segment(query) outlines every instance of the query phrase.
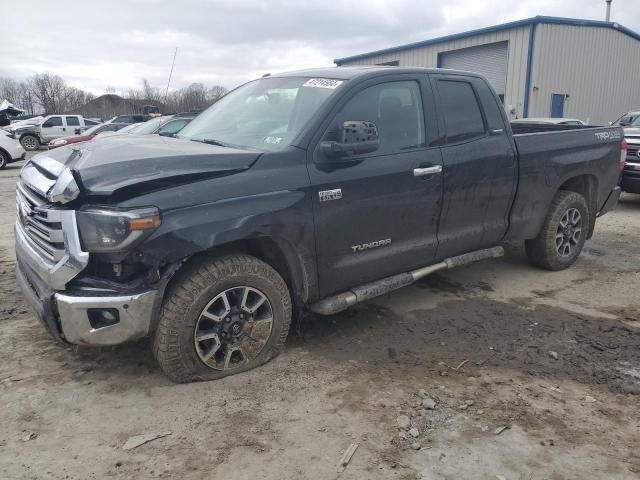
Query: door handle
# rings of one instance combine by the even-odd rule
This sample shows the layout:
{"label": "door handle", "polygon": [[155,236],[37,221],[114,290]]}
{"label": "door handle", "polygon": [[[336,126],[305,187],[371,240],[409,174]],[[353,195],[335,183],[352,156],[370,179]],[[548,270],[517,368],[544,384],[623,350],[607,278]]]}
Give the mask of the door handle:
{"label": "door handle", "polygon": [[419,168],[415,168],[413,171],[413,175],[416,177],[436,174],[442,172],[442,165],[434,165],[434,166]]}

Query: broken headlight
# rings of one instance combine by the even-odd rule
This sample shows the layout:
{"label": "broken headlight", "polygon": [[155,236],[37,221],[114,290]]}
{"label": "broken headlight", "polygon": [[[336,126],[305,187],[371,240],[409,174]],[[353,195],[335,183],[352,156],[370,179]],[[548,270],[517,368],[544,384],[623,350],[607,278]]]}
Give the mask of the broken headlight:
{"label": "broken headlight", "polygon": [[151,234],[161,223],[159,211],[154,207],[150,207],[127,210],[123,210],[95,207],[89,207],[77,212],[77,222],[82,246],[85,251],[92,252],[117,252],[125,250],[138,243]]}

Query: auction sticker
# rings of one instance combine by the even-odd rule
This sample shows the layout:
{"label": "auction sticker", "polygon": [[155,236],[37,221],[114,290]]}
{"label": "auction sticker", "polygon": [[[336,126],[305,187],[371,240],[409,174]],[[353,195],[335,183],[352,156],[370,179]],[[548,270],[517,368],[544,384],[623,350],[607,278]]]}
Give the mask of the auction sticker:
{"label": "auction sticker", "polygon": [[344,82],[341,80],[322,78],[312,78],[303,84],[303,87],[326,88],[330,89],[334,89]]}

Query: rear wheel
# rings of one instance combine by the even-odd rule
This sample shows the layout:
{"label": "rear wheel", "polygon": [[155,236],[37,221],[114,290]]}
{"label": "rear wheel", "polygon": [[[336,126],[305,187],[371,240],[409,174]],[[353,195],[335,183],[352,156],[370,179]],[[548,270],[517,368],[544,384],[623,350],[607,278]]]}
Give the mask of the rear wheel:
{"label": "rear wheel", "polygon": [[560,191],[553,200],[550,210],[539,234],[535,239],[525,241],[526,252],[531,263],[542,268],[550,270],[559,270],[567,268],[573,264],[580,254],[585,243],[590,220],[588,206],[583,196],[575,192],[567,191]]}
{"label": "rear wheel", "polygon": [[33,151],[38,150],[39,146],[40,148],[40,143],[38,138],[32,135],[24,135],[20,140],[20,142],[24,149],[28,151]]}
{"label": "rear wheel", "polygon": [[187,267],[167,293],[153,341],[154,354],[161,368],[168,377],[177,382],[183,382],[215,379],[254,368],[270,360],[283,348],[288,332],[291,319],[291,302],[286,283],[275,270],[265,263],[253,257],[242,255],[235,255],[208,260],[204,263]]}

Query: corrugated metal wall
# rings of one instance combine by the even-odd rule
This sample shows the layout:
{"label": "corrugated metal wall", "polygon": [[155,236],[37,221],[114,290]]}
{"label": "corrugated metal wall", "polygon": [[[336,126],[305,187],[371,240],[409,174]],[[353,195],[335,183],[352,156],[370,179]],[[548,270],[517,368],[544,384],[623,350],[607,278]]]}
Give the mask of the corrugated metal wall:
{"label": "corrugated metal wall", "polygon": [[343,66],[370,65],[397,60],[401,66],[437,67],[438,54],[442,52],[502,41],[509,41],[509,51],[505,100],[505,105],[512,105],[518,117],[522,116],[527,55],[529,27],[525,26],[502,31],[479,35],[462,39],[375,56],[344,63]]}
{"label": "corrugated metal wall", "polygon": [[624,34],[611,29],[580,26],[539,24],[536,28],[529,108],[529,117],[550,117],[552,94],[568,94],[564,106],[564,116],[588,120],[593,124],[602,124],[615,119],[629,110],[640,108],[640,42]]}

